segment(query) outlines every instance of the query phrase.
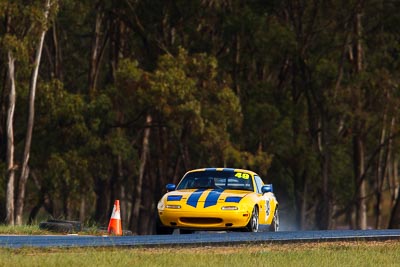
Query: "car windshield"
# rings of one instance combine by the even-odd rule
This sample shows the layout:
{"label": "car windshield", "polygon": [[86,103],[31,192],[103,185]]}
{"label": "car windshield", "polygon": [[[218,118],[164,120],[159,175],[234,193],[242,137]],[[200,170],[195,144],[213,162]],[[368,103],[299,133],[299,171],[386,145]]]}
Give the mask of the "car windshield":
{"label": "car windshield", "polygon": [[211,171],[207,170],[205,171],[201,171],[188,173],[181,181],[178,185],[176,189],[201,189],[201,188],[226,189],[241,190],[254,191],[253,189],[252,176],[249,174],[244,172],[224,171]]}

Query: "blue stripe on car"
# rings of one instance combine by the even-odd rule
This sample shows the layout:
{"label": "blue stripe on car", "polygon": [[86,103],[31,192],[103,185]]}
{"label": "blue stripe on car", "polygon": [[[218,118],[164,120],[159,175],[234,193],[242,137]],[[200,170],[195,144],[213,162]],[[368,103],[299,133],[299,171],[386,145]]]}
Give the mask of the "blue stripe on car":
{"label": "blue stripe on car", "polygon": [[234,172],[235,169],[231,168],[205,168],[204,171],[215,171],[230,172]]}
{"label": "blue stripe on car", "polygon": [[199,199],[203,193],[206,189],[199,189],[197,190],[191,194],[187,201],[187,205],[189,205],[196,208],[197,204],[199,200]]}
{"label": "blue stripe on car", "polygon": [[232,197],[227,197],[225,200],[225,202],[230,202],[239,203],[242,198],[243,197],[239,197],[231,196]]}
{"label": "blue stripe on car", "polygon": [[223,191],[224,190],[219,189],[215,189],[211,191],[210,192],[207,197],[205,201],[204,208],[208,208],[207,207],[216,205],[218,200],[220,196]]}
{"label": "blue stripe on car", "polygon": [[167,201],[180,201],[182,197],[181,195],[171,195],[167,197]]}

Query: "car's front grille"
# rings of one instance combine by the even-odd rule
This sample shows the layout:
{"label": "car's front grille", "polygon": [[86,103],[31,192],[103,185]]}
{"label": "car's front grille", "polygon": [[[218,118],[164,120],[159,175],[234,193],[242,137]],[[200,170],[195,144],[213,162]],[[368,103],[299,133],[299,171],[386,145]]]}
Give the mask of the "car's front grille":
{"label": "car's front grille", "polygon": [[207,218],[189,217],[181,217],[180,220],[182,223],[199,224],[203,225],[212,224],[217,224],[222,222],[222,219],[218,218]]}

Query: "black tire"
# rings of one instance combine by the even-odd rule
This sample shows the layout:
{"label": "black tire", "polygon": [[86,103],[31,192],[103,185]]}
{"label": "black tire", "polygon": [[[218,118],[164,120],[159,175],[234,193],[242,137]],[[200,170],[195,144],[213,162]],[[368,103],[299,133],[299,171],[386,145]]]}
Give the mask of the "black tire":
{"label": "black tire", "polygon": [[279,229],[279,216],[278,207],[276,207],[273,219],[270,226],[269,227],[269,231],[272,232],[277,232]]}
{"label": "black tire", "polygon": [[194,232],[194,230],[180,229],[179,228],[179,233],[182,234],[193,234]]}
{"label": "black tire", "polygon": [[171,235],[173,233],[174,229],[174,228],[164,226],[161,222],[160,218],[159,217],[157,213],[156,218],[156,227],[155,231],[157,235]]}
{"label": "black tire", "polygon": [[54,232],[65,233],[72,233],[73,231],[73,225],[69,223],[48,222],[42,222],[39,224],[39,228],[43,230],[46,230]]}
{"label": "black tire", "polygon": [[56,223],[67,223],[72,225],[75,232],[79,232],[82,231],[82,223],[79,221],[66,220],[54,219],[48,219],[47,222]]}
{"label": "black tire", "polygon": [[256,205],[253,209],[251,217],[246,227],[245,226],[245,231],[248,232],[258,232],[259,224],[259,214],[257,206]]}

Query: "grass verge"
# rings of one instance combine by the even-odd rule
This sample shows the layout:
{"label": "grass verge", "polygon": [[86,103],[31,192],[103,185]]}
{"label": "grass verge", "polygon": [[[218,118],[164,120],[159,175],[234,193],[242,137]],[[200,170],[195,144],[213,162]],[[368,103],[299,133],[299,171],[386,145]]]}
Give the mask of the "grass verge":
{"label": "grass verge", "polygon": [[351,242],[311,243],[246,245],[231,247],[226,246],[220,247],[161,248],[73,248],[35,249],[31,248],[11,249],[0,249],[0,266],[109,266],[138,266],[142,267],[149,266],[241,266],[292,266],[400,266],[400,241],[371,242],[363,241]]}
{"label": "grass verge", "polygon": [[[0,235],[65,235],[65,233],[50,231],[40,229],[38,225],[24,225],[18,226],[0,225]],[[99,228],[95,226],[90,226],[92,227],[86,227],[80,232],[78,232],[78,234],[87,235],[103,235],[105,232],[105,230],[99,230]]]}
{"label": "grass verge", "polygon": [[0,234],[3,235],[38,235],[49,234],[49,232],[44,230],[39,229],[38,225],[26,225],[16,226],[4,225],[0,225]]}

